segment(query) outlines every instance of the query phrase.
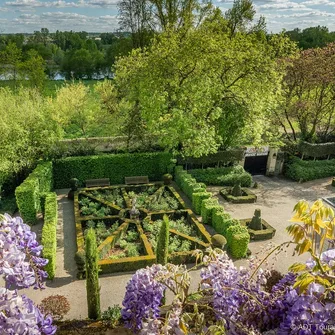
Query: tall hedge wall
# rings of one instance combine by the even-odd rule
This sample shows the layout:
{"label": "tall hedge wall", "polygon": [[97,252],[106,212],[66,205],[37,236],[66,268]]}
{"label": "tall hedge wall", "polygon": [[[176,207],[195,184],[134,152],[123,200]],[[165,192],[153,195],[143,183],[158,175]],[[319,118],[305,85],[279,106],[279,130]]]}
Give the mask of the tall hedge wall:
{"label": "tall hedge wall", "polygon": [[335,159],[330,160],[310,161],[304,161],[300,159],[292,156],[286,165],[285,174],[287,177],[296,181],[307,181],[322,178],[328,177],[335,176]]}
{"label": "tall hedge wall", "polygon": [[203,164],[203,165],[216,163],[235,163],[241,161],[244,157],[244,151],[246,151],[242,148],[235,148],[237,149],[232,149],[224,151],[220,151],[216,153],[207,155],[208,156],[203,156],[198,158],[190,157],[178,157],[178,164],[190,164],[199,165]]}
{"label": "tall hedge wall", "polygon": [[70,187],[70,178],[77,178],[82,184],[88,179],[110,178],[111,184],[123,184],[125,176],[131,176],[148,175],[150,180],[161,180],[171,162],[172,157],[171,153],[161,152],[155,153],[138,153],[126,154],[104,155],[94,156],[72,157],[56,160],[53,165],[54,179],[54,188],[66,188]]}
{"label": "tall hedge wall", "polygon": [[314,158],[321,157],[325,157],[333,155],[335,155],[335,142],[331,142],[318,144],[314,144],[306,142],[303,141],[298,144],[298,148],[301,153],[305,156],[314,157]]}
{"label": "tall hedge wall", "polygon": [[43,224],[42,233],[43,257],[48,259],[48,263],[45,267],[46,272],[47,271],[49,279],[53,279],[55,275],[56,263],[57,234],[56,236],[58,215],[57,196],[55,192],[50,192],[46,194],[45,201],[44,226]]}
{"label": "tall hedge wall", "polygon": [[23,183],[16,188],[15,193],[17,205],[19,209],[21,216],[25,222],[30,223],[36,223],[36,215],[41,209],[41,199],[44,193],[52,191],[53,183],[52,162],[45,162],[38,165],[34,171],[25,179]]}

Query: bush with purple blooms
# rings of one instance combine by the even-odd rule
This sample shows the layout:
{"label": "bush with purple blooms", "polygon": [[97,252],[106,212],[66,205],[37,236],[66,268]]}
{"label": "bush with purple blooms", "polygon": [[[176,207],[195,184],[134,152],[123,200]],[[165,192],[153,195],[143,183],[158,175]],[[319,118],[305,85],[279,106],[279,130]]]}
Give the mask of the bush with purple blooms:
{"label": "bush with purple blooms", "polygon": [[[159,335],[164,334],[172,335],[177,334],[195,334],[200,335],[221,334],[218,329],[223,329],[228,334],[240,335],[251,334],[261,334],[266,331],[273,330],[282,335],[316,335],[332,334],[326,329],[335,330],[335,307],[333,291],[326,292],[322,285],[314,283],[309,284],[307,291],[301,294],[294,286],[297,278],[297,274],[289,273],[273,286],[270,292],[265,291],[266,275],[260,268],[253,279],[250,269],[243,268],[237,269],[225,252],[217,250],[208,250],[208,254],[198,266],[203,266],[201,272],[201,286],[197,292],[190,293],[190,279],[189,270],[182,266],[177,266],[169,264],[165,266],[156,265],[137,271],[128,284],[125,298],[123,304],[122,316],[128,327],[141,334]],[[171,305],[162,307],[162,300],[165,290],[171,290],[175,297]],[[332,265],[335,261],[335,249],[322,254],[321,259],[327,259],[327,263]]]}
{"label": "bush with purple blooms", "polygon": [[3,277],[5,282],[5,287],[0,287],[0,334],[38,334],[53,335],[56,331],[56,327],[52,325],[52,317],[43,315],[37,306],[28,298],[24,295],[19,295],[16,289],[33,287],[37,289],[43,289],[43,280],[47,277],[47,273],[42,268],[47,264],[47,260],[41,257],[41,252],[42,248],[36,240],[36,234],[32,232],[29,226],[23,223],[22,219],[18,217],[13,218],[6,214],[0,217],[0,273]]}

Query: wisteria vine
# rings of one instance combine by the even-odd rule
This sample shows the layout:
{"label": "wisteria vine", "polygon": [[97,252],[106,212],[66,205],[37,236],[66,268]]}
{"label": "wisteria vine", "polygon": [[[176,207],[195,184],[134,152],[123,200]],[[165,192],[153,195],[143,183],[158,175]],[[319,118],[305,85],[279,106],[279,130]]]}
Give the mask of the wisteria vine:
{"label": "wisteria vine", "polygon": [[[209,300],[208,309],[212,310],[218,323],[223,323],[226,333],[232,335],[261,334],[270,330],[275,330],[278,335],[319,335],[332,334],[335,329],[335,314],[334,291],[326,291],[322,285],[315,283],[309,285],[307,291],[302,294],[293,286],[297,278],[297,274],[289,273],[268,291],[264,289],[266,282],[265,273],[259,268],[256,278],[252,278],[250,269],[236,267],[226,253],[211,250],[208,255],[203,258],[201,274],[201,286],[198,291]],[[181,294],[176,294],[176,285],[171,284],[171,280],[175,277],[189,279],[186,268],[180,273],[181,267],[173,266],[174,274],[167,275],[171,270],[171,265],[163,266],[155,265],[144,269],[137,271],[128,284],[125,298],[123,302],[123,317],[128,327],[143,334],[160,335],[185,334],[184,330],[187,325],[186,316],[187,298],[180,300]],[[168,311],[163,316],[160,309],[163,293],[168,288],[175,294],[175,298]],[[330,250],[323,253],[320,258],[324,265],[333,267],[335,263],[335,250]],[[201,334],[212,334],[206,331],[211,327],[203,326]],[[188,291],[189,283],[180,283]],[[314,266],[309,260],[309,266]],[[192,330],[187,332],[192,335]]]}
{"label": "wisteria vine", "polygon": [[40,289],[44,288],[43,283],[48,274],[42,268],[47,264],[47,260],[41,257],[42,246],[37,242],[35,233],[31,231],[30,227],[22,221],[20,217],[13,218],[6,214],[0,217],[0,273],[3,277],[5,282],[5,287],[0,287],[0,334],[7,334],[11,335],[18,334],[39,334],[52,335],[56,333],[56,328],[52,323],[52,317],[43,315],[36,305],[27,296],[18,294],[18,289],[32,287],[35,289]]}

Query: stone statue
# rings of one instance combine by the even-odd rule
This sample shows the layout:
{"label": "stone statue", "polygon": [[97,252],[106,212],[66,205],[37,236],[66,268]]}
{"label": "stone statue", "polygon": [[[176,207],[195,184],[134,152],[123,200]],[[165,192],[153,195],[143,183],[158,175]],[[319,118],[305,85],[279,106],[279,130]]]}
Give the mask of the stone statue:
{"label": "stone statue", "polygon": [[261,210],[259,209],[255,209],[253,218],[252,219],[248,227],[249,228],[255,230],[261,230],[263,229],[261,215]]}
{"label": "stone statue", "polygon": [[133,219],[138,219],[140,214],[139,210],[136,207],[137,200],[135,196],[132,200],[132,207],[130,211],[130,218]]}

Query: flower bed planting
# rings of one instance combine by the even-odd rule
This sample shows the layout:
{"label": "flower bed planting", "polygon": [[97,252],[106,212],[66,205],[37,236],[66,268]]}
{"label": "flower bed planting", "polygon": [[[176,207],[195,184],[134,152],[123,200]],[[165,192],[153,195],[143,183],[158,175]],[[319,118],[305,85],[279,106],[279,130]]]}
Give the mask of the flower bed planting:
{"label": "flower bed planting", "polygon": [[[123,271],[132,271],[155,263],[157,239],[163,216],[166,214],[170,220],[170,230],[169,261],[176,263],[191,261],[193,250],[207,248],[210,244],[210,236],[191,210],[186,208],[185,204],[173,187],[159,184],[146,184],[138,186],[130,186],[120,185],[107,187],[83,189],[76,193],[74,199],[77,242],[77,253],[76,257],[78,266],[79,277],[83,276],[84,249],[85,237],[90,227],[95,229],[99,252],[101,273],[109,273]],[[137,217],[134,218],[132,211],[136,209]]]}

